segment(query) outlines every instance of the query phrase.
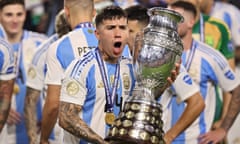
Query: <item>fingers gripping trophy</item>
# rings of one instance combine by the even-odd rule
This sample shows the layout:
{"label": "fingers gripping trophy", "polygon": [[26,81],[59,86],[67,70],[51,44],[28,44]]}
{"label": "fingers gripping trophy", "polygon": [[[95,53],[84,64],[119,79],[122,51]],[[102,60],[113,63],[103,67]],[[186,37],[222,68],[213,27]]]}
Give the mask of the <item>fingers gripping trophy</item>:
{"label": "fingers gripping trophy", "polygon": [[125,102],[123,109],[119,115],[115,120],[114,123],[110,129],[106,139],[115,144],[121,144],[125,143],[132,144],[164,144],[163,137],[164,133],[162,129],[163,123],[161,119],[162,112],[160,103],[159,105],[155,99],[161,95],[165,88],[167,83],[167,77],[171,75],[171,70],[175,68],[175,63],[180,59],[183,48],[182,42],[177,32],[177,24],[183,21],[183,17],[174,11],[159,7],[155,7],[148,10],[148,14],[150,17],[150,21],[147,27],[143,31],[142,33],[137,35],[135,41],[135,45],[133,57],[133,63],[135,76],[137,83],[137,85],[132,94]]}

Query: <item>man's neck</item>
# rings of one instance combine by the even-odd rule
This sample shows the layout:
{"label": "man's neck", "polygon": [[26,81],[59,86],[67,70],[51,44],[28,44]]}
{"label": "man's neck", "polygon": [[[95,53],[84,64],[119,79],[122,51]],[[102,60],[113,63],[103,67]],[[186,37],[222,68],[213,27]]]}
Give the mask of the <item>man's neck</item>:
{"label": "man's neck", "polygon": [[191,49],[192,42],[193,38],[192,39],[192,34],[188,34],[183,38],[182,39],[184,50],[185,51],[186,51],[190,49]]}
{"label": "man's neck", "polygon": [[11,44],[18,43],[20,42],[23,34],[23,29],[22,31],[16,34],[7,34],[8,40]]}
{"label": "man's neck", "polygon": [[73,18],[71,23],[72,29],[76,28],[80,23],[92,22],[92,19],[88,17],[74,17],[74,20]]}
{"label": "man's neck", "polygon": [[118,59],[110,57],[110,56],[99,48],[99,50],[101,57],[103,60],[104,61],[108,63],[115,64],[119,63],[118,62]]}

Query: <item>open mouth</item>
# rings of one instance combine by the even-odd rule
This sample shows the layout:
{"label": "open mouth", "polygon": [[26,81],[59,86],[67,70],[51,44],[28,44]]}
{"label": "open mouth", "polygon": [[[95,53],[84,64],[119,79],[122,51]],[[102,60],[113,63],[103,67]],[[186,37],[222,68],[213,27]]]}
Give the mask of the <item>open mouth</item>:
{"label": "open mouth", "polygon": [[114,45],[115,48],[120,48],[122,44],[121,42],[115,42]]}

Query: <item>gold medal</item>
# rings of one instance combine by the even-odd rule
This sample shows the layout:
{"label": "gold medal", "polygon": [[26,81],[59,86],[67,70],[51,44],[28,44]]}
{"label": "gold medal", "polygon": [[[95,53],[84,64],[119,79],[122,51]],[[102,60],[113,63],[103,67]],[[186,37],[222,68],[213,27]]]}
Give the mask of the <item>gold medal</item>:
{"label": "gold medal", "polygon": [[106,124],[111,125],[115,124],[114,123],[115,117],[114,113],[110,112],[106,112],[105,119]]}
{"label": "gold medal", "polygon": [[18,94],[20,90],[18,84],[15,83],[14,86],[13,90],[13,94]]}

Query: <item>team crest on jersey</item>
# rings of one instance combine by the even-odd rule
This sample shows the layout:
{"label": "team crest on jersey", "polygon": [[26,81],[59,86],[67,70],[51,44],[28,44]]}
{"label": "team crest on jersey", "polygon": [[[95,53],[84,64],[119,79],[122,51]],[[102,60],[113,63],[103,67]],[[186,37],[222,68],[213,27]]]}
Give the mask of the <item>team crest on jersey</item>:
{"label": "team crest on jersey", "polygon": [[92,29],[88,29],[88,33],[92,34],[93,32],[93,30]]}
{"label": "team crest on jersey", "polygon": [[[115,77],[115,75],[111,75],[110,78],[110,84],[113,85]],[[120,86],[120,80],[118,83],[118,89]]]}
{"label": "team crest on jersey", "polygon": [[197,77],[198,72],[197,69],[193,68],[195,67],[193,65],[191,69],[190,67],[189,74],[191,77]]}
{"label": "team crest on jersey", "polygon": [[192,80],[190,76],[189,75],[185,75],[183,78],[183,81],[188,84],[191,85],[192,85]]}
{"label": "team crest on jersey", "polygon": [[74,96],[79,92],[80,88],[78,83],[73,81],[72,81],[68,83],[66,89],[68,95]]}
{"label": "team crest on jersey", "polygon": [[130,79],[128,74],[127,73],[123,73],[123,85],[125,89],[129,89],[130,85]]}
{"label": "team crest on jersey", "polygon": [[34,68],[30,67],[28,71],[28,74],[29,78],[34,79],[36,76],[36,70]]}
{"label": "team crest on jersey", "polygon": [[234,74],[229,70],[225,73],[225,75],[226,77],[231,80],[234,80],[235,78]]}
{"label": "team crest on jersey", "polygon": [[103,82],[102,81],[96,86],[99,88],[103,88],[104,86]]}
{"label": "team crest on jersey", "polygon": [[115,76],[113,75],[111,75],[110,78],[110,83],[111,85],[115,82],[114,81]]}

